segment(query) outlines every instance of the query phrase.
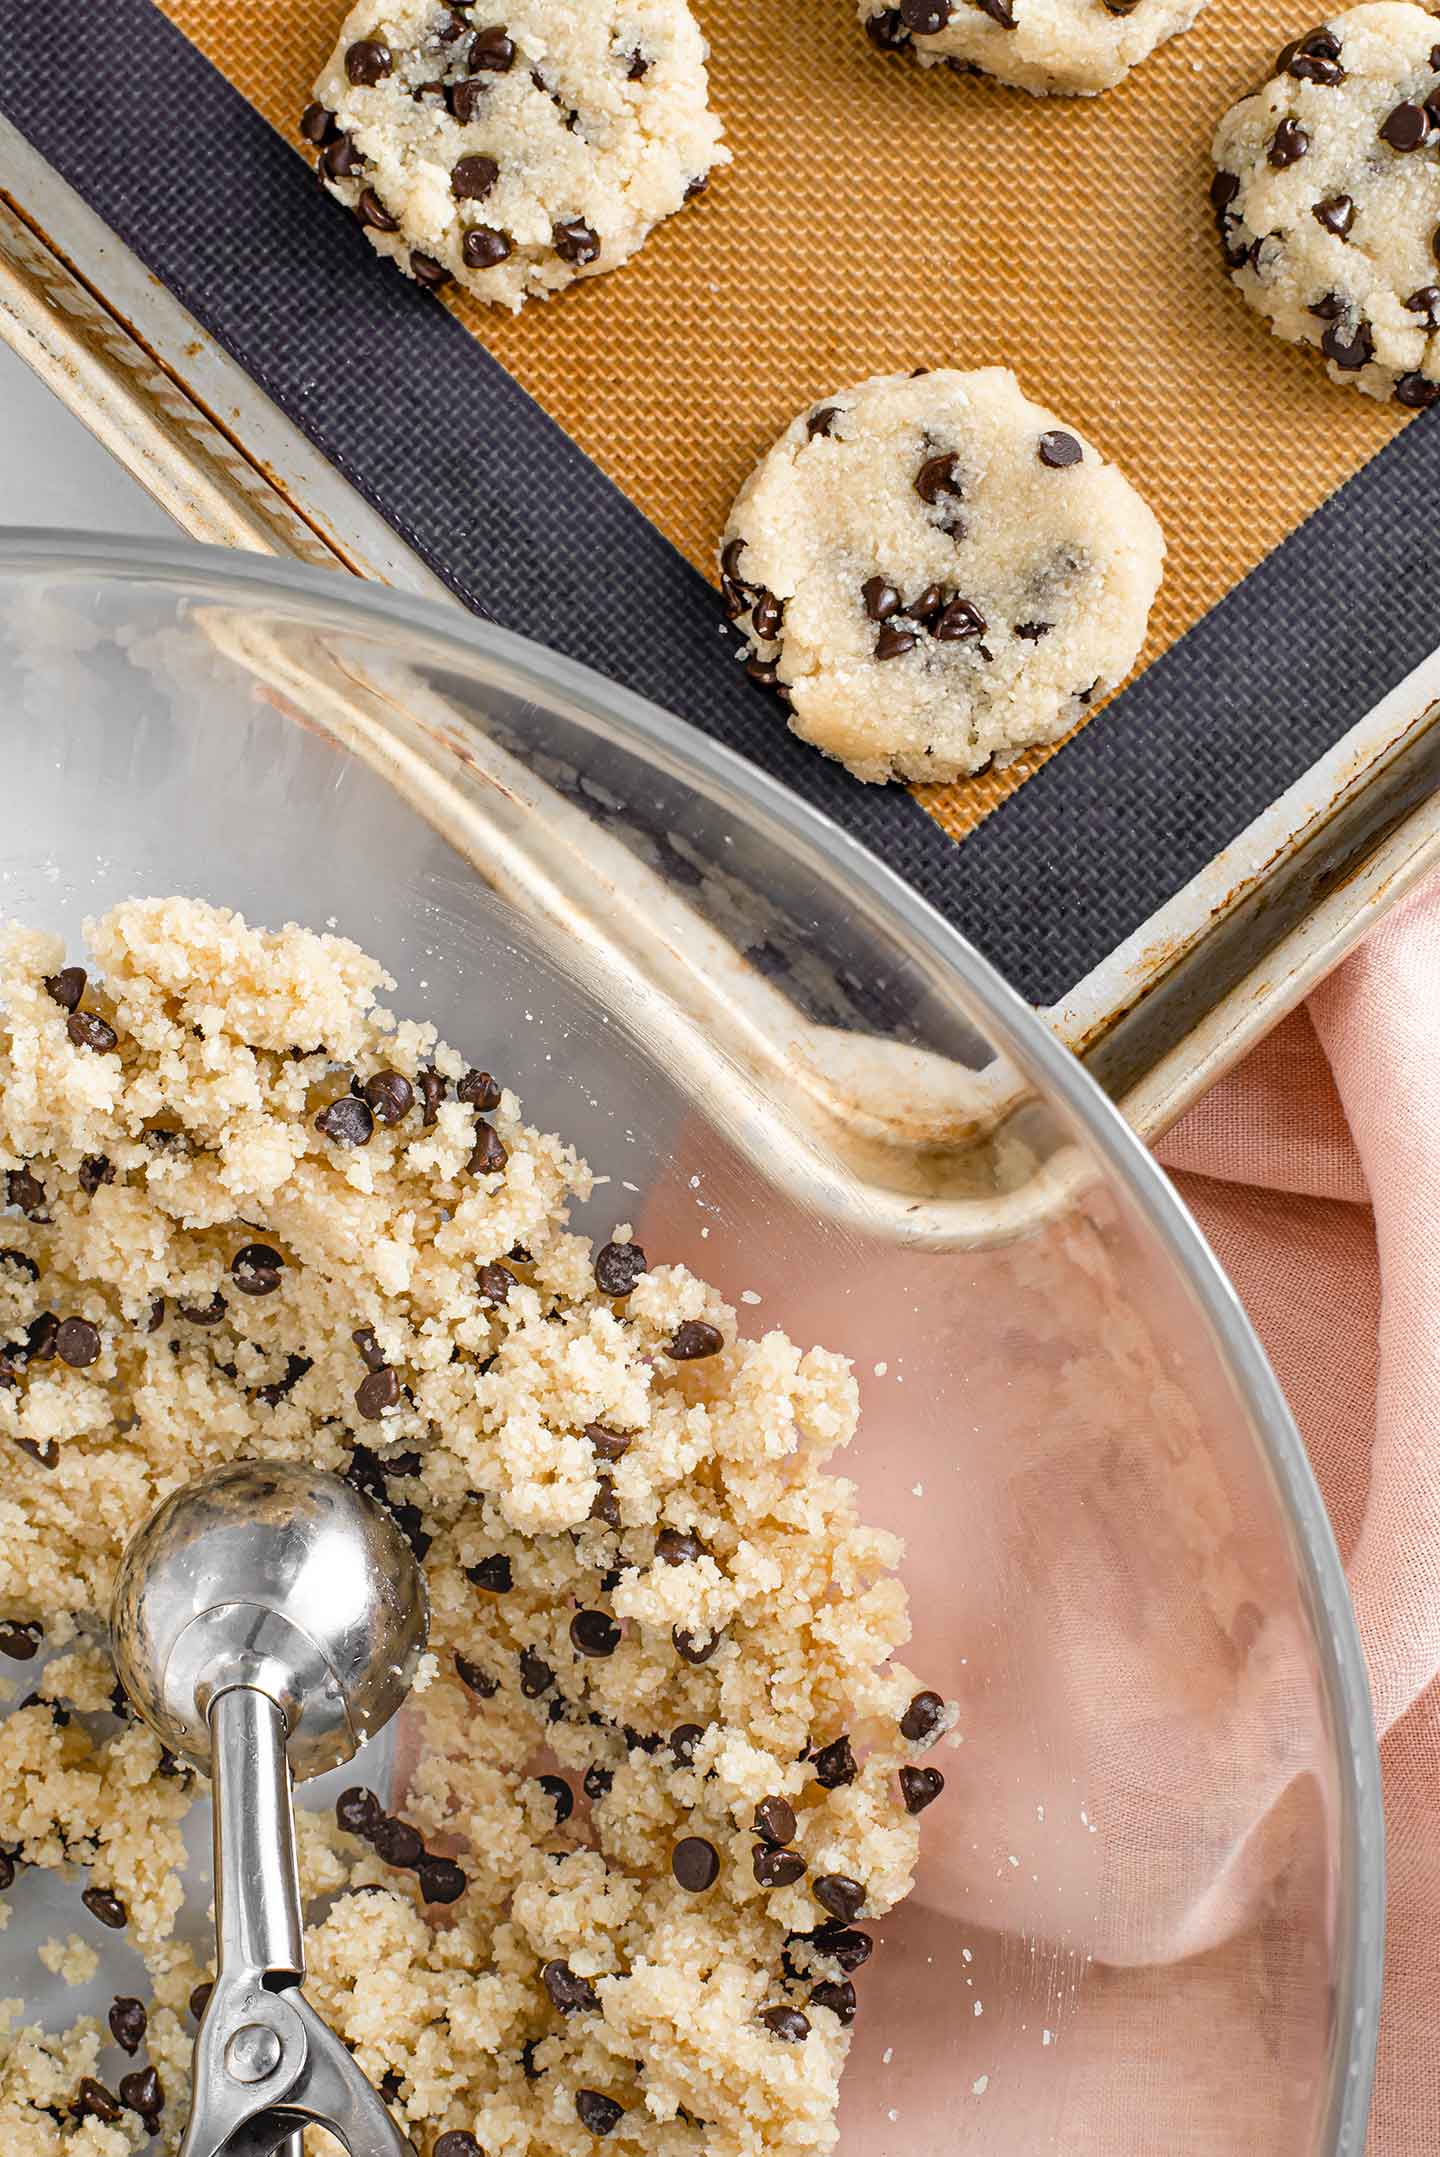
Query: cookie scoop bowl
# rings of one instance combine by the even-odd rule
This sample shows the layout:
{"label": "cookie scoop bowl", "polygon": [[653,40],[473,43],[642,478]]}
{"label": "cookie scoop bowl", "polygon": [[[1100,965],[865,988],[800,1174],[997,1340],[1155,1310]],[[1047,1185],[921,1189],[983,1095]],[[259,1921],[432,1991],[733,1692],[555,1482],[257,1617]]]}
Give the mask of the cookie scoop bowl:
{"label": "cookie scoop bowl", "polygon": [[[655,1260],[682,1259],[722,1291],[747,1335],[778,1327],[852,1356],[865,1412],[848,1460],[866,1519],[901,1533],[914,1634],[904,1660],[960,1709],[957,1728],[921,1756],[946,1785],[925,1811],[915,1894],[873,1929],[840,2107],[843,2152],[1113,2149],[1120,2116],[1135,2145],[1292,2157],[1360,2150],[1375,2038],[1383,1901],[1378,1772],[1357,1644],[1335,1547],[1284,1405],[1234,1299],[1166,1184],[1077,1067],[957,937],[886,872],[779,787],[673,720],[554,656],[455,614],[341,580],[232,557],[21,534],[0,547],[0,718],[7,810],[0,836],[0,914],[57,931],[78,954],[81,921],[127,895],[193,893],[268,924],[336,925],[389,967],[398,1014],[425,1018],[589,1158],[601,1182],[578,1225],[600,1238],[628,1220]],[[18,1873],[0,1953],[6,1989],[52,2030],[146,1988],[126,1941],[80,1908],[81,1878],[31,1866]],[[77,1932],[102,1958],[88,1990],[57,1983],[36,1949]],[[181,1924],[202,1933],[206,1895],[197,1873]]]}

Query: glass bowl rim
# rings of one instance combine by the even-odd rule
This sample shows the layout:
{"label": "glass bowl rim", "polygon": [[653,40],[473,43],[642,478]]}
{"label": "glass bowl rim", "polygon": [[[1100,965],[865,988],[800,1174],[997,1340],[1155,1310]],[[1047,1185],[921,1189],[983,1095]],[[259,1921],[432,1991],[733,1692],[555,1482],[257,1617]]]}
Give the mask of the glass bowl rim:
{"label": "glass bowl rim", "polygon": [[1363,2148],[1375,2069],[1385,1930],[1385,1840],[1379,1757],[1368,1677],[1340,1554],[1302,1439],[1271,1366],[1234,1289],[1166,1173],[1074,1055],[968,940],[871,851],[788,787],[690,723],[564,655],[468,612],[334,570],[179,540],[167,542],[56,528],[11,527],[0,534],[0,578],[71,576],[139,586],[184,586],[197,597],[298,606],[327,616],[329,627],[405,635],[448,646],[462,666],[499,662],[547,703],[558,693],[596,718],[635,754],[660,751],[667,766],[708,793],[723,789],[738,812],[822,853],[865,891],[892,933],[958,980],[995,1041],[1069,1117],[1107,1173],[1121,1186],[1189,1286],[1219,1361],[1251,1410],[1268,1466],[1295,1528],[1336,1743],[1340,1786],[1342,1858],[1350,1891],[1338,1913],[1342,1985],[1333,2010],[1340,2037],[1323,2144],[1324,2157],[1358,2157]]}

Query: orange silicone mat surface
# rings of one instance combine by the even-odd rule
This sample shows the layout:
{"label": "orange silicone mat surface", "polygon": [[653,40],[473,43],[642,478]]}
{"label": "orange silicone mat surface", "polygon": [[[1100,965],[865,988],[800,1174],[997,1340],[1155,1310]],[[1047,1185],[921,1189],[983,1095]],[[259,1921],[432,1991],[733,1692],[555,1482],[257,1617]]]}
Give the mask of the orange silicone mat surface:
{"label": "orange silicone mat surface", "polygon": [[[1317,358],[1278,343],[1233,291],[1222,268],[1207,198],[1212,127],[1227,105],[1270,71],[1278,47],[1308,25],[1297,0],[1211,0],[1197,24],[1100,99],[1041,99],[873,50],[849,0],[695,0],[711,49],[711,90],[735,158],[701,200],[657,230],[635,262],[512,318],[462,297],[449,303],[502,364],[690,560],[708,572],[730,499],[755,459],[797,410],[866,375],[922,365],[1009,363],[1028,390],[1089,433],[1147,495],[1165,527],[1171,552],[1144,662],[1174,641],[1393,435],[1403,416],[1328,381]],[[168,15],[271,123],[298,143],[295,123],[345,15],[331,0],[159,0]],[[958,837],[1044,760],[1042,751],[1000,774],[925,793],[926,806]]]}

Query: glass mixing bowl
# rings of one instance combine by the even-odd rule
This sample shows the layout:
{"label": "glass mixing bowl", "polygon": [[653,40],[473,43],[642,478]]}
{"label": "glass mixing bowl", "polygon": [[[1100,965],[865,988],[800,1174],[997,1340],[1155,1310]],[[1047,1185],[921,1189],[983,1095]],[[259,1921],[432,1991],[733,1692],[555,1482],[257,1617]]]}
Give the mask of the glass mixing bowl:
{"label": "glass mixing bowl", "polygon": [[[604,1178],[582,1227],[633,1219],[648,1246],[694,1265],[755,1321],[852,1356],[865,1408],[850,1464],[869,1517],[906,1537],[915,1670],[962,1707],[958,1729],[933,1755],[949,1787],[927,1814],[918,1884],[866,1969],[840,2121],[848,2157],[973,2151],[1291,2156],[1361,2150],[1376,2033],[1383,1910],[1380,1784],[1362,1665],[1338,1556],[1292,1420],[1233,1295],[1170,1186],[1081,1069],[963,941],[869,854],[743,761],[578,666],[466,616],[333,577],[232,556],[21,533],[0,543],[0,912],[78,938],[83,918],[128,894],[195,893],[269,924],[337,925],[380,958],[401,985],[393,1001],[514,1084],[529,1118],[575,1141]],[[55,2026],[135,1985],[135,1964],[78,1909],[78,1881],[29,1870],[14,1885],[0,1989]],[[34,1958],[37,1942],[68,1927],[105,1951],[95,1986],[67,1994]],[[198,1864],[188,1917],[203,1928],[206,1890]]]}

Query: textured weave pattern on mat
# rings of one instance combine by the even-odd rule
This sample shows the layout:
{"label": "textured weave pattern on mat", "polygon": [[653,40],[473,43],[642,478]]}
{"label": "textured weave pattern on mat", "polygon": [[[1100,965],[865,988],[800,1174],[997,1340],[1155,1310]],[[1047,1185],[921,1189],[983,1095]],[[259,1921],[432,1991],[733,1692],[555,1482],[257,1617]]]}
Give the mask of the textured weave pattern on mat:
{"label": "textured weave pattern on mat", "polygon": [[473,609],[618,679],[752,759],[869,846],[964,932],[1033,1003],[1054,1003],[1219,852],[1433,647],[1438,626],[1426,604],[1440,556],[1440,414],[1424,416],[1406,429],[961,846],[899,789],[862,788],[788,736],[771,701],[722,659],[714,592],[446,309],[378,266],[352,220],[298,174],[292,151],[147,0],[108,0],[80,38],[58,46],[49,14],[33,8],[8,17],[0,110]]}
{"label": "textured weave pattern on mat", "polygon": [[[798,409],[865,375],[923,365],[1011,363],[1027,388],[1095,437],[1148,496],[1167,530],[1171,554],[1146,659],[1191,625],[1393,433],[1399,416],[1328,382],[1318,361],[1279,345],[1248,312],[1223,275],[1208,208],[1209,144],[1220,112],[1270,70],[1280,45],[1306,26],[1308,0],[1212,0],[1197,25],[1099,100],[1040,99],[873,52],[848,0],[693,0],[712,47],[712,94],[736,158],[701,202],[656,232],[636,262],[511,319],[462,298],[459,317],[692,562],[711,573],[715,541],[736,488],[759,453]],[[159,0],[169,14],[288,138],[346,11],[339,0]],[[959,836],[1045,759],[1041,752],[997,776],[924,793],[927,808]]]}

